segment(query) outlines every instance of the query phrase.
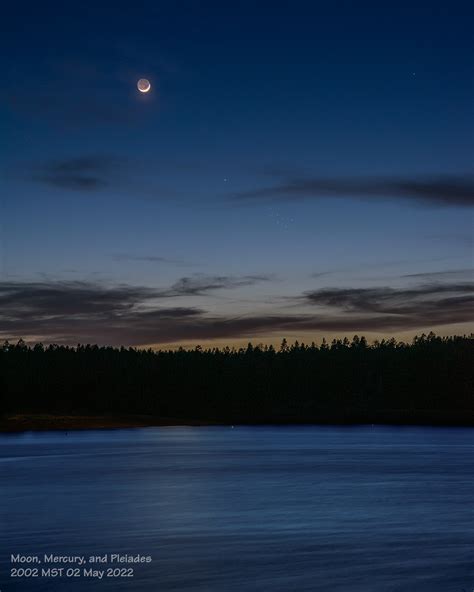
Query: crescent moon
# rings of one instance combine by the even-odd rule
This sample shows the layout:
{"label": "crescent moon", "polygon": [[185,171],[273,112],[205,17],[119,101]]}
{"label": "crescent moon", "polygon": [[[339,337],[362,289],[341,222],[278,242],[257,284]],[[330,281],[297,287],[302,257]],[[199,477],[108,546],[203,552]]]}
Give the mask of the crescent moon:
{"label": "crescent moon", "polygon": [[138,90],[142,93],[147,93],[151,89],[151,85],[148,79],[141,79],[137,82],[137,86]]}

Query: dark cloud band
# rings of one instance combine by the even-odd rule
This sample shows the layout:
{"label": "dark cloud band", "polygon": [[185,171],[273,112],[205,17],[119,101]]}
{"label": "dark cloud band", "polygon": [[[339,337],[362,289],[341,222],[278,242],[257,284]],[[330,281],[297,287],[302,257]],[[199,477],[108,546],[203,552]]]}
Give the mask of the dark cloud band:
{"label": "dark cloud band", "polygon": [[250,190],[237,194],[235,198],[248,200],[267,199],[291,199],[344,197],[348,198],[383,199],[387,198],[417,202],[427,205],[456,206],[470,207],[474,205],[474,178],[470,176],[444,176],[433,178],[357,178],[349,179],[339,178],[301,177],[286,179],[273,186]]}
{"label": "dark cloud band", "polygon": [[[0,337],[9,339],[28,338],[39,341],[76,344],[82,342],[118,345],[139,345],[202,340],[248,338],[265,335],[295,333],[305,334],[312,331],[349,332],[374,331],[396,331],[425,328],[470,321],[474,313],[473,285],[468,283],[433,284],[401,289],[388,288],[346,289],[331,288],[305,293],[302,298],[303,302],[316,308],[313,313],[214,316],[199,308],[188,306],[160,306],[164,291],[145,287],[123,285],[106,287],[84,282],[18,283],[0,283]],[[207,290],[243,285],[224,276],[211,283],[178,282],[168,293],[177,295],[199,295]],[[254,276],[244,276],[241,282],[256,281]]]}

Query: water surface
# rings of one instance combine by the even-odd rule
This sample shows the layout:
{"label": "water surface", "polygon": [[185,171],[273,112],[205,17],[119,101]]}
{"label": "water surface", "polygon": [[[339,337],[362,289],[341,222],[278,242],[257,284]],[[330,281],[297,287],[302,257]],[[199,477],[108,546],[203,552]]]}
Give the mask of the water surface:
{"label": "water surface", "polygon": [[[441,428],[339,427],[239,427],[149,428],[131,430],[33,433],[0,436],[0,579],[2,591],[86,591],[111,590],[141,592],[196,591],[201,592],[280,592],[299,591],[364,592],[472,592],[474,583],[474,430]],[[152,563],[134,566],[134,578],[50,578],[10,579],[10,554],[101,555],[115,553],[152,555]]]}

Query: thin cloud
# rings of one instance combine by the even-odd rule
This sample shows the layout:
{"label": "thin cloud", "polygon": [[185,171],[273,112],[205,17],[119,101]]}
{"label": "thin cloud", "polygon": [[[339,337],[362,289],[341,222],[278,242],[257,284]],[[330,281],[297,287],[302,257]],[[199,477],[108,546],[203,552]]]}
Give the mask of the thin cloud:
{"label": "thin cloud", "polygon": [[338,273],[335,271],[324,271],[322,272],[317,272],[311,273],[309,277],[316,279],[330,275],[334,273]]}
{"label": "thin cloud", "polygon": [[184,266],[188,267],[198,265],[196,264],[185,260],[169,258],[160,256],[150,255],[135,255],[124,253],[120,253],[113,255],[114,260],[122,262],[123,261],[143,262],[147,263],[160,264],[171,264],[179,266]]}
{"label": "thin cloud", "polygon": [[39,282],[0,282],[0,319],[14,315],[26,317],[38,315],[79,314],[120,314],[138,307],[149,306],[150,301],[172,297],[189,296],[200,296],[216,290],[237,288],[243,286],[250,286],[262,281],[268,281],[270,276],[249,275],[245,276],[206,276],[198,275],[191,277],[183,277],[169,288],[154,288],[124,284],[109,286],[83,281],[58,281],[46,280]]}
{"label": "thin cloud", "polygon": [[[342,274],[346,275],[373,269],[383,269],[384,271],[388,268],[409,264],[423,264],[432,263],[455,259],[459,258],[455,256],[444,256],[439,257],[415,260],[409,259],[386,261],[381,260],[375,263],[366,263],[355,266],[338,268],[330,270],[315,272],[309,275],[310,278],[317,279],[324,276]],[[436,281],[441,280],[446,277],[455,276],[459,276],[471,278],[474,270],[467,268],[466,269],[426,272],[398,275],[394,277],[407,278],[416,278]]]}
{"label": "thin cloud", "polygon": [[406,329],[430,325],[428,326],[465,322],[474,319],[474,283],[450,283],[446,284],[426,284],[410,288],[377,287],[371,288],[327,288],[305,293],[304,297],[307,303],[339,311],[341,318],[347,321],[356,319],[363,328],[376,327],[380,329]]}
{"label": "thin cloud", "polygon": [[467,269],[450,270],[433,272],[429,272],[409,274],[402,275],[401,277],[408,278],[418,278],[438,280],[446,277],[459,276],[465,276],[469,278],[474,278],[474,270],[469,268],[465,268]]}
{"label": "thin cloud", "polygon": [[258,283],[271,281],[273,277],[269,275],[222,276],[208,276],[197,274],[191,277],[183,277],[174,284],[169,291],[169,295],[174,296],[190,295],[193,296],[203,295],[216,290],[231,289],[247,286],[251,286]]}
{"label": "thin cloud", "polygon": [[427,205],[470,207],[474,205],[474,178],[469,176],[442,176],[433,178],[356,178],[350,179],[295,177],[284,180],[277,184],[267,187],[245,191],[237,194],[233,197],[242,200],[279,199],[288,199],[293,200],[300,199],[338,197],[372,199],[388,199],[404,200]]}
{"label": "thin cloud", "polygon": [[102,189],[108,185],[112,176],[119,168],[123,167],[123,163],[114,158],[103,156],[89,156],[59,160],[48,163],[36,168],[29,179],[57,188],[78,191],[96,191]]}
{"label": "thin cloud", "polygon": [[131,309],[138,304],[159,296],[161,291],[145,287],[124,285],[109,287],[103,287],[89,282],[75,281],[53,282],[45,281],[41,282],[0,282],[0,319],[21,317],[30,318],[40,316],[45,317],[59,315],[81,315],[120,314]]}

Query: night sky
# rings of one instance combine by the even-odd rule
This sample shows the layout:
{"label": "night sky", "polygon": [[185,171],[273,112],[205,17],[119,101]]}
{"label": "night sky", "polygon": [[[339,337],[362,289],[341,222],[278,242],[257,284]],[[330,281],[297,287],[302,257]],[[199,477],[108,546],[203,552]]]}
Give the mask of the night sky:
{"label": "night sky", "polygon": [[[474,203],[473,2],[253,1],[176,1],[168,2],[9,2],[2,7],[0,38],[1,86],[0,339],[143,346],[278,343],[283,338],[307,342],[363,334],[369,339],[393,336],[401,340],[432,330],[441,335],[469,333],[472,329],[472,207]],[[153,88],[145,95],[137,91],[138,78],[149,78]]]}

